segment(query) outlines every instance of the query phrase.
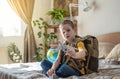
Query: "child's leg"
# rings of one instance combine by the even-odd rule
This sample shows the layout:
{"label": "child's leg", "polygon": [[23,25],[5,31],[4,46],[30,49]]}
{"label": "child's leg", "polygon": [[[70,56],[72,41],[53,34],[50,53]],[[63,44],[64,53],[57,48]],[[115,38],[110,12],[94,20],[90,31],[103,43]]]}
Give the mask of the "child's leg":
{"label": "child's leg", "polygon": [[79,76],[81,75],[79,72],[68,65],[66,64],[64,64],[60,66],[56,72],[56,74],[60,77],[66,77],[74,75]]}
{"label": "child's leg", "polygon": [[41,66],[43,70],[43,74],[45,74],[46,76],[47,71],[52,67],[52,63],[51,62],[47,60],[43,60],[41,63]]}

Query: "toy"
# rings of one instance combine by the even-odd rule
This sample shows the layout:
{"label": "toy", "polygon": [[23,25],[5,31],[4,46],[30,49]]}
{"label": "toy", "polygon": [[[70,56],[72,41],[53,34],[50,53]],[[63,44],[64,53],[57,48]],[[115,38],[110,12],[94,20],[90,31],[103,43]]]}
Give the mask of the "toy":
{"label": "toy", "polygon": [[66,53],[67,55],[69,48],[71,51],[71,49],[75,50],[79,50],[76,48],[71,46],[65,45],[60,41],[58,41],[58,48],[57,49],[62,51]]}
{"label": "toy", "polygon": [[50,62],[54,63],[55,62],[58,55],[58,51],[57,48],[50,48],[47,53],[47,58]]}

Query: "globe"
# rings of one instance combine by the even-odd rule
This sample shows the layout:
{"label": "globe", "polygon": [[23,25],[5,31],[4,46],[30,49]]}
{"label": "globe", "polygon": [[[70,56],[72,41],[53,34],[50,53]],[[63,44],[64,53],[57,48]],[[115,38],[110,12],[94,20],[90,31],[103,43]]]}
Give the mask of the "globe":
{"label": "globe", "polygon": [[50,48],[47,53],[47,59],[51,62],[53,63],[53,61],[54,63],[58,55],[58,50],[55,48]]}

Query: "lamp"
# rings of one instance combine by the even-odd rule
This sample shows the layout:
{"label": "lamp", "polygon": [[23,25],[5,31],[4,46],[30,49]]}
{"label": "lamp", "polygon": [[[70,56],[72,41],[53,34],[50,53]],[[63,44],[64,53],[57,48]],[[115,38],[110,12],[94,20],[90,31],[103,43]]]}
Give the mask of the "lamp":
{"label": "lamp", "polygon": [[86,2],[85,0],[82,4],[78,4],[70,3],[69,6],[70,20],[72,20],[72,7],[79,7],[80,5],[83,6],[83,10],[84,12],[88,12],[91,8],[88,4],[87,0]]}

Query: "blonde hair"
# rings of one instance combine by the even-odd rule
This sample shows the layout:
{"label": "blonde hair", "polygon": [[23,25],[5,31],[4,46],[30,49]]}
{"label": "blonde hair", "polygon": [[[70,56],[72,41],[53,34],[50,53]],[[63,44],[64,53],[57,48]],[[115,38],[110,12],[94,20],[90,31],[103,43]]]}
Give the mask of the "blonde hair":
{"label": "blonde hair", "polygon": [[70,20],[63,20],[60,25],[61,26],[67,24],[69,24],[72,28],[73,29],[74,29],[74,25],[72,21]]}

